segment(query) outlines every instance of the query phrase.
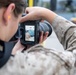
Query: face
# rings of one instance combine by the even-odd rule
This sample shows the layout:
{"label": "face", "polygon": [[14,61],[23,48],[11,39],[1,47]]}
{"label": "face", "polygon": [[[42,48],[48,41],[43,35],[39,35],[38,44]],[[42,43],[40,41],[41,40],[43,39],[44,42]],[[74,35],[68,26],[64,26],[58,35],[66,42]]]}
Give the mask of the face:
{"label": "face", "polygon": [[7,38],[7,41],[11,39],[16,32],[18,28],[19,23],[21,18],[21,14],[16,18],[13,14],[12,16],[10,20],[9,19],[9,24],[7,28],[7,32],[8,36],[6,35],[7,36],[6,40]]}
{"label": "face", "polygon": [[[21,18],[22,13],[17,16],[19,17],[15,17],[13,10],[15,9],[15,5],[14,4],[10,4],[8,8],[5,9],[5,8],[0,9],[0,15],[1,19],[0,26],[0,32],[1,30],[0,35],[3,35],[1,36],[0,36],[0,40],[7,41],[9,41],[13,36],[16,32],[18,28],[19,23]],[[3,15],[3,13],[4,13],[4,14]]]}

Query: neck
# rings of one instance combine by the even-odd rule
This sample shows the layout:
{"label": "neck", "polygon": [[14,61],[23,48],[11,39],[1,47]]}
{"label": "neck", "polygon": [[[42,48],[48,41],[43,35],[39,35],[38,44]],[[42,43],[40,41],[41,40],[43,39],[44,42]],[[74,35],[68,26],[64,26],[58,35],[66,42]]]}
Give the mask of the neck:
{"label": "neck", "polygon": [[0,40],[4,40],[2,41],[6,40],[5,37],[5,29],[3,19],[3,15],[4,9],[0,9]]}
{"label": "neck", "polygon": [[9,35],[6,33],[6,30],[4,26],[0,23],[0,40],[4,41],[8,40],[5,38]]}

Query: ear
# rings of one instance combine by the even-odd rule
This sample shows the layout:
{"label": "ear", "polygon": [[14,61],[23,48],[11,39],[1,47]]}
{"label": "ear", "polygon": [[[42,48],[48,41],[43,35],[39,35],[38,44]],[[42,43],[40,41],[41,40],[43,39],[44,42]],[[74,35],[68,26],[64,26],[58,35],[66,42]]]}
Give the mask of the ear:
{"label": "ear", "polygon": [[6,25],[8,25],[8,23],[11,18],[13,14],[13,12],[15,8],[15,4],[13,3],[11,3],[6,9],[3,15],[3,18]]}

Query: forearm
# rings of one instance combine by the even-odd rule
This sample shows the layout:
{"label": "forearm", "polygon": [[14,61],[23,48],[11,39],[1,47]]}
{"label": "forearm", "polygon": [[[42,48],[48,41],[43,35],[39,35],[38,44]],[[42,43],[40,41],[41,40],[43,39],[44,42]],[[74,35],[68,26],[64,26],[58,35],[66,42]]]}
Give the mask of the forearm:
{"label": "forearm", "polygon": [[53,21],[57,15],[57,14],[52,11],[48,9],[43,8],[45,9],[41,11],[43,12],[40,12],[41,16],[40,17],[46,20],[47,20],[51,25]]}
{"label": "forearm", "polygon": [[48,9],[39,7],[27,7],[25,11],[25,12],[27,15],[26,16],[21,18],[20,22],[23,22],[29,20],[35,20],[44,19],[51,23],[52,23],[52,22],[56,16],[57,14],[53,12]]}

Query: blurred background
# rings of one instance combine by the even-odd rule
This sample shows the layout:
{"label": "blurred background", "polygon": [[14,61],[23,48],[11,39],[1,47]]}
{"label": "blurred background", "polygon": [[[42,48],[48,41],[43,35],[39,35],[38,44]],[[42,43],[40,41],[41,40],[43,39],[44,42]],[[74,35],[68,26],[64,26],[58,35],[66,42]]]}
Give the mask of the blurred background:
{"label": "blurred background", "polygon": [[[47,8],[55,12],[59,15],[62,16],[67,19],[75,23],[76,23],[76,0],[26,0],[28,4],[29,7],[34,6],[39,6]],[[53,31],[51,36],[44,42],[44,46],[47,48],[50,48],[58,50],[64,50],[62,46],[58,40],[58,38],[56,36],[55,32]]]}
{"label": "blurred background", "polygon": [[26,0],[29,6],[38,6],[45,7],[52,10],[53,11],[62,16],[68,19],[69,20],[71,19],[69,18],[76,17],[76,0]]}

